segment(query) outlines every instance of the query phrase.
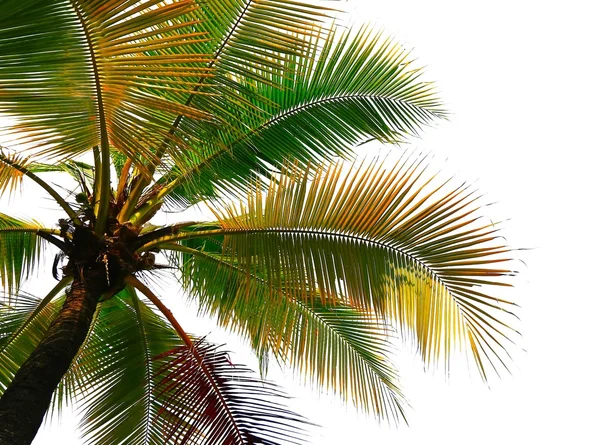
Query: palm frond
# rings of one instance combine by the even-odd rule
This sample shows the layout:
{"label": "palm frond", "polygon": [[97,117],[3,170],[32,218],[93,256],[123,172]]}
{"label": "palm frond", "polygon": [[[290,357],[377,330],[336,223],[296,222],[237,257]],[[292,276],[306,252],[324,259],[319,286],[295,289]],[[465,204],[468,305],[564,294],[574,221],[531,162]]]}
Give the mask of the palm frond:
{"label": "palm frond", "polygon": [[162,443],[163,427],[157,419],[161,404],[155,389],[157,382],[155,376],[161,363],[155,363],[152,358],[181,344],[175,332],[168,326],[138,298],[133,290],[124,289],[120,294],[101,304],[89,336],[65,378],[69,389],[81,403],[82,419],[81,424],[83,437],[86,443],[103,444],[151,444]]}
{"label": "palm frond", "polygon": [[[23,171],[13,167],[14,163],[25,167],[27,160],[15,153],[10,155],[5,155],[0,147],[0,195],[4,195],[6,194],[11,195],[21,186],[23,178]],[[3,162],[3,159],[7,159],[9,162]]]}
{"label": "palm frond", "polygon": [[240,104],[238,99],[229,103],[230,113],[220,120],[225,124],[215,128],[215,134],[202,140],[204,151],[190,151],[186,166],[177,166],[162,182],[174,181],[178,184],[167,199],[173,207],[185,206],[209,196],[215,181],[228,189],[245,185],[252,171],[264,173],[267,166],[280,166],[283,160],[292,157],[305,166],[316,159],[331,159],[337,156],[351,157],[354,146],[367,140],[376,139],[387,142],[403,140],[406,136],[419,134],[420,129],[445,115],[431,84],[420,80],[421,71],[409,58],[408,52],[383,34],[365,26],[356,31],[340,31],[335,27],[312,39],[302,53],[285,55],[282,71],[271,73],[270,82],[257,82],[245,77],[246,88],[261,97],[263,101],[249,100],[249,105]]}
{"label": "palm frond", "polygon": [[35,233],[42,230],[53,232],[34,221],[25,221],[0,213],[0,278],[3,289],[8,295],[15,293],[26,279],[34,272],[42,257],[45,241]]}
{"label": "palm frond", "polygon": [[[199,380],[185,382],[187,391],[207,394],[205,410],[194,411],[198,406],[188,402],[187,395],[181,393],[175,370],[181,365],[177,358],[182,350],[187,350],[172,327],[139,299],[133,289],[127,288],[119,294],[101,304],[91,332],[64,380],[64,392],[72,394],[80,401],[83,414],[82,433],[86,443],[103,444],[169,444],[182,443],[181,437],[189,435],[208,441],[195,443],[258,443],[251,440],[256,431],[254,427],[265,429],[264,434],[288,431],[286,426],[279,426],[276,419],[268,419],[269,414],[293,420],[294,416],[272,402],[265,401],[261,410],[244,396],[242,402],[237,399],[237,394],[250,395],[249,385],[261,386],[262,382],[242,376],[241,380],[225,381],[245,369],[236,366],[234,373],[228,374],[202,355],[194,360],[203,360],[200,371],[210,383]],[[239,431],[241,435],[230,442],[209,441],[208,437],[218,438],[225,431]],[[258,395],[272,395],[277,392],[272,388],[263,392],[257,388]],[[216,424],[207,428],[203,422],[208,419]],[[221,353],[212,353],[217,362]]]}
{"label": "palm frond", "polygon": [[[260,112],[251,102],[268,100],[246,85],[245,77],[259,83],[272,83],[271,75],[276,72],[280,73],[285,67],[283,61],[288,55],[305,51],[312,44],[310,38],[315,35],[315,23],[326,18],[331,9],[323,6],[321,1],[299,2],[287,0],[271,0],[267,2],[253,0],[202,1],[199,8],[181,17],[177,21],[194,20],[200,31],[205,33],[211,38],[191,43],[191,47],[196,54],[209,54],[212,58],[203,66],[210,72],[209,76],[190,78],[185,104],[200,110],[210,110],[213,121],[209,125],[196,117],[179,114],[171,124],[168,137],[160,145],[156,152],[156,159],[150,159],[148,166],[149,173],[154,173],[156,168],[175,164],[176,170],[194,150],[198,152],[197,157],[204,158],[209,148],[215,143],[222,146],[216,139],[221,127],[229,127],[231,131],[237,132],[238,112],[237,107],[250,107]],[[140,198],[144,201],[143,192],[150,183],[151,174],[145,180],[136,183],[124,208],[118,219],[123,222],[130,218]],[[164,47],[164,54],[181,58],[179,48]],[[163,31],[166,39],[176,35],[177,29]]]}
{"label": "palm frond", "polygon": [[301,427],[304,420],[281,405],[280,401],[284,396],[276,385],[252,377],[249,370],[242,366],[233,364],[229,359],[228,354],[203,340],[195,341],[193,350],[183,346],[163,354],[160,358],[165,361],[159,375],[163,377],[158,388],[166,400],[161,417],[166,418],[173,426],[165,431],[169,443],[233,444],[239,445],[252,444],[274,445],[281,443],[297,444],[304,443]]}
{"label": "palm frond", "polygon": [[490,287],[511,285],[504,279],[514,274],[513,269],[500,266],[511,261],[511,249],[502,243],[496,225],[481,222],[476,196],[464,184],[451,188],[447,182],[435,187],[431,185],[434,177],[425,176],[424,160],[407,157],[391,169],[375,163],[343,175],[342,163],[320,168],[312,180],[310,170],[289,167],[285,173],[272,179],[264,197],[260,185],[249,191],[247,204],[220,207],[216,212],[221,230],[186,233],[171,237],[170,241],[196,237],[223,236],[222,260],[244,271],[248,277],[255,275],[261,277],[274,293],[284,292],[309,303],[319,298],[324,305],[341,303],[393,319],[407,337],[415,340],[426,364],[443,360],[447,367],[453,350],[465,347],[470,350],[483,375],[488,366],[505,365],[508,344],[514,331],[510,324],[512,302],[493,296]]}
{"label": "palm frond", "polygon": [[245,270],[236,268],[227,261],[223,260],[221,247],[218,241],[193,239],[184,241],[185,248],[179,249],[176,261],[180,266],[182,286],[199,304],[200,310],[216,317],[220,324],[239,333],[250,341],[260,360],[267,360],[271,353],[281,363],[289,365],[318,384],[339,393],[346,401],[350,401],[364,411],[396,421],[404,417],[403,408],[404,399],[397,383],[397,373],[388,360],[390,348],[387,338],[391,333],[385,324],[371,315],[340,304],[328,306],[317,300],[308,303],[289,294],[270,292],[269,284],[257,276],[247,276]]}
{"label": "palm frond", "polygon": [[214,64],[221,77],[235,81],[242,78],[256,78],[270,83],[270,73],[281,72],[280,63],[287,54],[296,54],[310,45],[308,37],[313,37],[319,34],[319,23],[330,21],[335,10],[320,1],[271,0],[266,2],[254,0],[229,0],[225,2],[217,0],[208,0],[202,3],[202,16],[205,20],[200,25],[212,38],[208,41],[202,44],[203,52],[214,54]]}
{"label": "palm frond", "polygon": [[82,177],[89,181],[93,181],[93,166],[80,161],[70,161],[55,163],[51,164],[37,161],[32,161],[26,157],[17,153],[5,153],[0,146],[0,194],[5,195],[6,191],[10,193],[14,192],[21,183],[26,173],[36,175],[40,173],[67,173],[79,183]]}
{"label": "palm frond", "polygon": [[[151,0],[102,3],[90,0],[56,1],[26,0],[22,2],[12,1],[4,5],[0,21],[0,82],[3,92],[0,102],[0,112],[13,117],[16,121],[5,131],[18,143],[46,156],[62,158],[72,158],[96,145],[108,150],[109,144],[143,165],[141,161],[152,157],[151,149],[170,137],[168,131],[173,120],[180,115],[198,119],[209,119],[208,114],[186,104],[189,76],[195,79],[208,75],[202,65],[207,59],[206,55],[193,52],[190,45],[207,37],[193,29],[195,21],[189,21],[186,26],[174,21],[193,12],[196,6],[194,1],[184,0],[166,3]],[[180,49],[177,56],[162,53],[165,47]],[[163,36],[174,29],[178,35]]]}
{"label": "palm frond", "polygon": [[33,162],[27,166],[28,170],[35,174],[44,173],[67,173],[72,179],[81,184],[82,180],[83,179],[88,187],[93,183],[94,175],[94,166],[80,161],[69,161],[51,164],[40,162]]}

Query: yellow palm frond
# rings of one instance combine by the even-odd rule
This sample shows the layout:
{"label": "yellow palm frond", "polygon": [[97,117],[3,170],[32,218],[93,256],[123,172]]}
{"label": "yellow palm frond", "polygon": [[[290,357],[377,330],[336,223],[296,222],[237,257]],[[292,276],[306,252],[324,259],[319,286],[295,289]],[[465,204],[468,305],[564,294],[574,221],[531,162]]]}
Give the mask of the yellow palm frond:
{"label": "yellow palm frond", "polygon": [[506,361],[506,344],[514,330],[506,319],[513,302],[496,297],[491,291],[491,287],[510,286],[505,278],[515,274],[510,265],[512,250],[501,242],[496,225],[481,222],[478,199],[466,185],[451,186],[447,181],[433,187],[434,176],[427,176],[424,159],[407,157],[392,167],[374,163],[345,173],[341,163],[321,167],[312,178],[309,170],[290,166],[281,174],[271,179],[265,195],[258,186],[248,194],[248,202],[233,206],[219,205],[215,211],[220,228],[211,233],[223,235],[221,258],[250,274],[263,278],[273,292],[284,292],[303,302],[320,299],[322,304],[344,304],[394,320],[403,332],[416,341],[423,358],[428,364],[443,360],[447,365],[454,349],[465,347],[470,350],[484,377],[487,361],[492,366]]}

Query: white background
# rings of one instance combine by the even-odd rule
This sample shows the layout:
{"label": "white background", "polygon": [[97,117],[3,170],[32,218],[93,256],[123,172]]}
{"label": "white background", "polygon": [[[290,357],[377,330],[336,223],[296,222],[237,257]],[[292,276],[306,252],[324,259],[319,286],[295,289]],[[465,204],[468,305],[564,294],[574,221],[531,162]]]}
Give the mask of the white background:
{"label": "white background", "polygon": [[[448,382],[440,373],[425,372],[410,350],[398,355],[403,389],[411,402],[410,427],[390,428],[356,414],[352,408],[341,407],[335,400],[294,384],[274,371],[273,376],[298,398],[293,405],[310,419],[324,426],[312,436],[314,444],[479,444],[598,443],[598,355],[600,296],[598,285],[599,252],[597,211],[599,186],[598,173],[600,82],[599,56],[600,34],[594,1],[418,1],[354,0],[346,3],[356,23],[373,20],[398,37],[427,70],[426,79],[435,80],[448,109],[452,112],[451,120],[427,131],[415,145],[448,158],[447,171],[477,184],[489,201],[499,202],[489,210],[494,219],[511,218],[504,231],[511,246],[535,248],[520,255],[524,262],[513,296],[522,306],[520,311],[523,352],[516,355],[512,375],[492,382],[490,390],[473,375],[453,375]],[[34,442],[38,445],[49,443],[78,444],[73,416],[65,415],[60,428],[45,429]],[[224,340],[206,321],[196,321],[182,313],[185,329],[202,334],[212,330],[211,338],[218,342]],[[247,363],[245,354],[236,354],[232,360]],[[228,339],[229,349],[240,351],[240,345]]]}

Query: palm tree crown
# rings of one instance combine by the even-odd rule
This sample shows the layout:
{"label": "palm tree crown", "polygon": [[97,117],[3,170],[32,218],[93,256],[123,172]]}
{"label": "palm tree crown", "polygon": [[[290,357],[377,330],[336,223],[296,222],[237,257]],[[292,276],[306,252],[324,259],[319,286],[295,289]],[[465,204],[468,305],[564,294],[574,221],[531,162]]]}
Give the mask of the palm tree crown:
{"label": "palm tree crown", "polygon": [[[395,332],[414,341],[426,363],[448,363],[455,349],[467,349],[483,375],[506,363],[513,330],[510,323],[512,301],[497,298],[490,289],[509,285],[511,253],[493,224],[480,219],[477,192],[429,173],[427,156],[405,154],[397,163],[345,161],[355,158],[355,147],[372,139],[399,144],[445,114],[436,95],[400,46],[373,28],[343,29],[336,24],[333,2],[285,0],[109,0],[5,0],[0,7],[0,114],[10,117],[2,129],[5,147],[0,150],[0,192],[12,194],[23,179],[38,184],[65,213],[52,228],[32,220],[0,214],[0,278],[5,292],[0,308],[0,443],[31,443],[45,412],[75,399],[83,409],[81,432],[88,443],[111,444],[199,443],[206,444],[303,443],[302,418],[281,405],[282,391],[229,361],[225,351],[187,333],[152,288],[150,278],[158,273],[174,273],[197,307],[246,339],[257,355],[264,375],[269,357],[302,372],[308,379],[333,391],[365,412],[398,421],[404,418],[404,399],[390,355],[389,337]],[[49,249],[57,253],[51,270],[58,283],[41,299],[20,290]],[[211,210],[213,220],[154,225],[151,219],[160,211],[184,210],[201,203]],[[59,174],[70,179],[68,193],[50,184],[47,178]]]}

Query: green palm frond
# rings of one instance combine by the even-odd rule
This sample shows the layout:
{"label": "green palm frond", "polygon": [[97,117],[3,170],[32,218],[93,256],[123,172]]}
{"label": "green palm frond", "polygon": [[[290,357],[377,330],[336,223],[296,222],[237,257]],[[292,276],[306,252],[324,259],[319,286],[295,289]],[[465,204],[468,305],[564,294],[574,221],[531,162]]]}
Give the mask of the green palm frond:
{"label": "green palm frond", "polygon": [[266,196],[262,194],[260,186],[249,192],[247,205],[224,207],[218,211],[220,229],[179,234],[167,240],[223,236],[222,259],[251,276],[262,277],[274,293],[284,292],[309,303],[319,298],[324,305],[340,303],[393,319],[405,334],[416,341],[423,358],[428,364],[442,359],[447,366],[455,347],[470,349],[484,377],[486,368],[506,361],[506,345],[514,331],[508,324],[512,303],[490,294],[490,287],[508,285],[502,278],[514,274],[512,269],[500,266],[511,260],[511,249],[503,244],[494,225],[483,223],[478,215],[477,200],[465,185],[450,187],[447,183],[434,187],[424,171],[423,159],[406,158],[391,169],[375,163],[343,175],[341,163],[320,168],[311,182],[310,171],[291,167],[270,182]]}
{"label": "green palm frond", "polygon": [[21,285],[22,281],[27,279],[32,273],[41,261],[45,241],[40,237],[36,235],[38,231],[43,230],[51,233],[53,230],[47,229],[35,221],[28,221],[22,220],[0,213],[0,278],[3,289],[10,295],[18,290]]}
{"label": "green palm frond", "polygon": [[[182,436],[193,435],[201,443],[221,443],[248,444],[255,431],[248,427],[265,428],[267,438],[269,430],[287,432],[286,426],[278,426],[276,419],[268,419],[270,414],[287,417],[293,422],[295,417],[271,402],[257,403],[252,412],[252,402],[247,398],[237,399],[241,395],[274,395],[278,392],[269,384],[262,390],[260,381],[247,377],[245,368],[227,363],[234,370],[223,369],[222,360],[224,353],[213,351],[210,345],[199,343],[200,356],[206,362],[187,365],[198,368],[191,375],[181,375],[178,371],[182,365],[178,357],[187,349],[171,326],[138,298],[134,290],[127,288],[118,295],[102,303],[97,313],[92,330],[68,373],[63,380],[63,391],[80,401],[82,413],[82,433],[86,443],[103,444],[180,444]],[[219,437],[224,432],[231,442],[210,442],[210,437]],[[240,432],[240,437],[232,437],[227,436],[231,430]],[[212,354],[210,360],[203,357],[209,348]],[[180,387],[181,381],[188,378],[185,390]],[[191,403],[187,396],[191,392],[196,398]],[[203,405],[207,410],[197,410],[198,404]],[[251,392],[254,385],[257,392]],[[243,408],[251,408],[242,413]]]}
{"label": "green palm frond", "polygon": [[0,19],[0,76],[3,94],[0,103],[0,111],[16,119],[5,132],[14,137],[14,142],[36,147],[56,143],[60,152],[85,149],[95,144],[93,90],[90,83],[83,43],[80,38],[69,2],[47,2],[31,0],[22,2],[9,0],[3,4],[3,13]]}
{"label": "green palm frond", "polygon": [[350,401],[363,410],[398,421],[403,415],[403,397],[397,383],[397,373],[388,360],[390,346],[387,341],[390,331],[381,321],[370,315],[340,304],[333,306],[324,305],[317,299],[310,304],[291,295],[270,292],[269,285],[256,275],[248,277],[243,269],[237,269],[228,262],[223,260],[221,247],[217,240],[211,241],[194,239],[183,241],[185,248],[171,247],[179,250],[176,260],[180,267],[182,283],[185,290],[196,299],[202,311],[216,317],[222,326],[228,327],[249,339],[260,360],[265,361],[271,353],[281,363],[285,363],[307,376],[314,382],[339,393],[346,401]]}
{"label": "green palm frond", "polygon": [[267,1],[247,0],[206,0],[202,5],[201,13],[205,20],[200,26],[213,38],[202,45],[203,52],[214,54],[214,63],[223,79],[228,78],[234,82],[241,78],[257,78],[270,83],[269,75],[274,72],[281,72],[281,62],[286,54],[296,54],[310,45],[307,38],[318,34],[319,30],[318,23],[329,22],[335,10],[324,1],[299,2],[295,0],[271,0]]}
{"label": "green palm frond", "polygon": [[[271,0],[267,1],[247,0],[207,0],[202,2],[197,14],[201,22],[197,25],[212,38],[195,45],[195,51],[211,55],[212,59],[208,66],[212,69],[210,78],[198,81],[213,94],[194,97],[191,101],[202,109],[210,109],[219,124],[229,126],[232,132],[241,126],[234,124],[244,109],[250,109],[259,114],[264,113],[258,104],[271,101],[252,85],[273,85],[274,77],[285,75],[288,70],[286,59],[292,55],[300,56],[314,46],[314,38],[320,34],[319,24],[331,21],[331,16],[335,11],[324,1],[300,2],[293,0]],[[206,136],[216,130],[184,117],[177,128],[185,134]]]}
{"label": "green palm frond", "polygon": [[286,55],[282,71],[271,74],[271,82],[256,82],[246,77],[246,88],[259,95],[264,101],[249,100],[249,105],[240,104],[238,99],[229,103],[230,112],[222,120],[225,124],[215,128],[214,135],[202,140],[204,152],[197,150],[189,153],[188,166],[177,166],[162,182],[175,182],[170,187],[174,189],[166,199],[174,207],[184,207],[209,195],[215,183],[243,186],[252,171],[260,171],[270,165],[280,166],[284,159],[292,157],[304,166],[316,158],[331,159],[336,156],[350,157],[354,146],[368,140],[397,141],[419,133],[420,129],[445,115],[431,84],[420,80],[421,70],[414,66],[407,51],[390,39],[368,27],[363,27],[356,31],[340,31],[337,27],[315,38],[303,53]]}
{"label": "green palm frond", "polygon": [[43,300],[25,293],[20,293],[12,297],[10,301],[0,302],[0,394],[2,394],[19,368],[44,336],[50,324],[61,308],[64,298],[52,299],[62,290],[69,280],[65,279],[60,282]]}
{"label": "green palm frond", "polygon": [[153,362],[154,357],[181,344],[175,332],[130,291],[126,289],[117,296],[101,304],[89,336],[65,378],[71,391],[81,403],[82,419],[82,434],[86,443],[103,444],[151,444],[162,443],[163,427],[157,420],[161,404],[155,390],[157,382],[155,376],[161,363]]}
{"label": "green palm frond", "polygon": [[[72,158],[97,145],[107,152],[109,144],[139,162],[152,157],[151,149],[170,137],[168,131],[173,120],[179,115],[200,119],[209,119],[208,114],[186,104],[190,77],[194,79],[208,75],[202,65],[208,58],[191,50],[190,44],[207,38],[204,34],[193,30],[194,21],[189,22],[186,27],[173,21],[193,12],[196,7],[195,2],[188,0],[165,3],[148,0],[140,1],[98,2],[90,0],[56,1],[32,0],[10,1],[3,4],[3,13],[0,19],[0,84],[2,88],[0,111],[16,119],[5,132],[13,137],[13,143],[21,143],[38,153],[53,157]],[[163,54],[164,47],[179,49],[179,55]],[[162,36],[162,31],[167,32],[178,29],[179,35]]]}

